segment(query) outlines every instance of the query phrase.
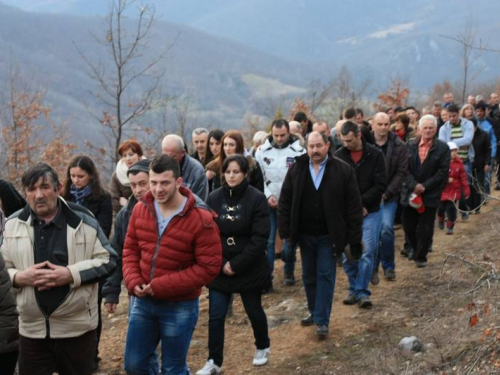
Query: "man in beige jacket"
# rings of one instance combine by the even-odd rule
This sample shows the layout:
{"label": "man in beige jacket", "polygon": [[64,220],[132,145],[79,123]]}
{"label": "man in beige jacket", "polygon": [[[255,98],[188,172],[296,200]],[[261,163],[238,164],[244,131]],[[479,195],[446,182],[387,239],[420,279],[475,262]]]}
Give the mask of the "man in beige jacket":
{"label": "man in beige jacket", "polygon": [[12,215],[7,221],[1,250],[14,287],[19,315],[20,348],[19,365],[19,375],[51,374],[55,372],[62,374],[91,374],[96,342],[95,331],[97,324],[97,298],[98,282],[106,278],[116,267],[116,255],[95,219],[76,205],[70,205],[58,196],[60,186],[57,174],[48,164],[39,163],[23,173],[22,182],[28,204],[25,208]]}

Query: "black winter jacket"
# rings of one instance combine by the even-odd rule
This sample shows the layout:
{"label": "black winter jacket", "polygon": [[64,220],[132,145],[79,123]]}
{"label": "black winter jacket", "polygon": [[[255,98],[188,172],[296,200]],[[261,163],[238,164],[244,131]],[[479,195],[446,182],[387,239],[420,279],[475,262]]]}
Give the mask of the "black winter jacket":
{"label": "black winter jacket", "polygon": [[2,255],[0,252],[0,354],[12,352],[18,350],[18,314],[16,308],[16,300],[12,289],[11,280],[6,268],[5,267],[5,263]]}
{"label": "black winter jacket", "polygon": [[[335,157],[328,157],[323,177],[321,184],[326,184],[326,188],[322,189],[323,194],[322,199],[324,208],[327,227],[333,250],[338,257],[343,253],[346,245],[355,246],[360,246],[362,239],[362,230],[363,214],[361,198],[357,184],[354,170],[346,163]],[[306,178],[311,178],[309,167],[309,156],[305,154],[295,158],[296,162],[290,167],[284,181],[279,201],[277,217],[280,236],[285,239],[289,239],[293,247],[298,242],[301,202],[305,185]]]}
{"label": "black winter jacket", "polygon": [[401,203],[405,206],[409,206],[409,198],[418,182],[424,186],[425,191],[422,195],[423,204],[427,207],[437,207],[440,202],[441,194],[448,180],[451,154],[447,143],[435,138],[427,156],[422,165],[419,158],[418,146],[422,137],[418,137],[408,142],[409,173],[401,191]]}
{"label": "black winter jacket", "polygon": [[491,144],[489,134],[478,127],[477,127],[475,131],[472,143],[475,152],[474,159],[473,167],[476,169],[484,169],[485,165],[490,164],[491,152]]}
{"label": "black winter jacket", "polygon": [[[112,201],[110,194],[105,191],[100,197],[96,198],[92,196],[86,197],[83,202],[83,207],[87,208],[94,216],[97,220],[103,231],[105,235],[109,238],[111,231],[113,218]],[[65,197],[66,200],[70,202],[74,202],[74,198],[70,193],[69,197]]]}
{"label": "black winter jacket", "polygon": [[132,194],[128,202],[119,212],[116,217],[113,236],[111,240],[111,245],[118,255],[117,262],[117,267],[113,274],[107,278],[102,290],[102,293],[105,303],[113,303],[117,304],[119,301],[119,296],[121,292],[121,286],[123,278],[122,269],[122,261],[123,249],[127,232],[130,219],[133,209],[137,203],[137,199]]}
{"label": "black winter jacket", "polygon": [[250,185],[246,179],[239,186],[232,188],[225,186],[216,190],[209,195],[207,203],[217,214],[216,222],[220,230],[223,249],[223,257],[222,268],[228,261],[236,275],[228,276],[221,271],[217,278],[207,287],[226,293],[238,293],[256,289],[261,290],[269,286],[270,280],[268,263],[266,253],[266,246],[270,231],[270,221],[268,204],[265,195]]}
{"label": "black winter jacket", "polygon": [[378,150],[374,145],[368,143],[363,140],[363,153],[359,162],[355,165],[351,157],[350,152],[347,148],[343,147],[336,152],[336,156],[346,162],[354,169],[359,190],[361,195],[363,207],[370,213],[379,211],[382,197],[386,190],[387,186],[387,177],[385,160],[382,151]]}
{"label": "black winter jacket", "polygon": [[408,153],[406,145],[401,141],[395,133],[391,132],[388,133],[387,148],[385,159],[388,185],[384,194],[386,203],[398,200],[402,185],[406,178],[408,173]]}

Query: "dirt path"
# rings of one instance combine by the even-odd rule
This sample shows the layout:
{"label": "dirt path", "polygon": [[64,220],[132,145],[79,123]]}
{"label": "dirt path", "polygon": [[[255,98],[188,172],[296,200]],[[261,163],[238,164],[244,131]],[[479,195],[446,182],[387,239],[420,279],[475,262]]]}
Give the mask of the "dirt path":
{"label": "dirt path", "polygon": [[[497,212],[500,205],[496,200],[485,206],[481,215],[472,215],[467,223],[458,220],[454,236],[447,236],[437,228],[434,240],[434,252],[430,254],[428,267],[420,269],[397,253],[396,258],[397,281],[389,282],[382,279],[379,285],[371,288],[374,307],[370,310],[363,310],[355,306],[344,306],[341,301],[347,294],[347,277],[341,268],[337,268],[337,281],[330,325],[330,335],[326,341],[317,341],[313,327],[300,327],[300,319],[307,313],[304,290],[300,281],[294,287],[285,287],[282,282],[282,262],[277,260],[274,293],[264,296],[263,301],[270,325],[271,355],[269,364],[260,368],[252,367],[252,359],[254,350],[252,331],[239,298],[235,300],[233,316],[226,322],[226,336],[224,374],[317,374],[406,373],[439,372],[448,367],[453,370],[453,359],[479,335],[480,329],[472,330],[469,326],[470,311],[466,308],[470,302],[470,296],[458,294],[470,283],[466,270],[443,267],[445,253],[472,254],[480,258],[485,252],[498,261],[498,233],[491,228],[500,218]],[[115,316],[104,316],[104,329],[100,348],[102,360],[100,374],[122,374],[127,318],[126,295],[122,293],[121,303]],[[208,308],[205,290],[200,300],[200,317],[190,349],[189,363],[194,373],[205,364],[207,353]],[[401,338],[413,335],[420,337],[426,346],[426,351],[415,355],[398,350],[397,345]],[[396,231],[397,249],[402,248],[403,230]],[[300,262],[295,276],[300,280]]]}

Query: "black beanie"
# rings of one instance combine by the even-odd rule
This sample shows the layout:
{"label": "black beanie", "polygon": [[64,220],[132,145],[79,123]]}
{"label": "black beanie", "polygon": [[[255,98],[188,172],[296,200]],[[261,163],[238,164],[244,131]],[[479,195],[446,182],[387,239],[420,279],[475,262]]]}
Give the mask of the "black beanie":
{"label": "black beanie", "polygon": [[149,168],[151,161],[148,159],[143,159],[139,161],[131,166],[127,171],[127,176],[132,172],[142,172],[149,173]]}

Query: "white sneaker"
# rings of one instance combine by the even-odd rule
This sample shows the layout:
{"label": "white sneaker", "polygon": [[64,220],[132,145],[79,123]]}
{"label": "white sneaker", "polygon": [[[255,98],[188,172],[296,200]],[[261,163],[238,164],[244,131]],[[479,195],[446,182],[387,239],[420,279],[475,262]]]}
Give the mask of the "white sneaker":
{"label": "white sneaker", "polygon": [[215,365],[213,360],[211,359],[206,362],[205,366],[196,373],[196,375],[216,375],[221,373],[221,367]]}
{"label": "white sneaker", "polygon": [[261,350],[257,349],[254,356],[253,361],[253,365],[257,366],[261,366],[266,364],[268,361],[270,350],[271,349],[267,348]]}

